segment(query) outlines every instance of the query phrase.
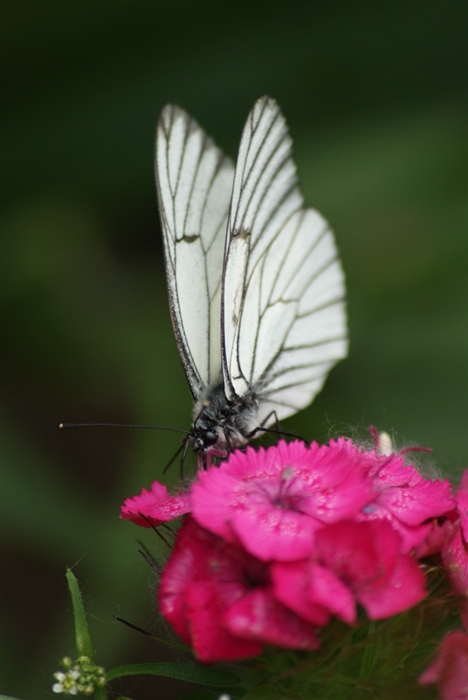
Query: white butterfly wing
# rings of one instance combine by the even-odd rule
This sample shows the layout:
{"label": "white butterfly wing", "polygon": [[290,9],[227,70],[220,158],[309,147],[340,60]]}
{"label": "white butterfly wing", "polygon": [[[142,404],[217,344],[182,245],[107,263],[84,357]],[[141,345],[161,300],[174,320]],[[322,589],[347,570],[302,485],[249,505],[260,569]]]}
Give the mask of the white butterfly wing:
{"label": "white butterfly wing", "polygon": [[226,244],[222,307],[223,345],[223,375],[227,397],[243,396],[250,388],[261,394],[258,421],[267,425],[274,420],[273,411],[280,420],[308,405],[322,386],[331,367],[347,354],[347,339],[344,279],[332,233],[326,221],[313,209],[304,209],[292,156],[292,144],[284,118],[275,100],[265,97],[258,100],[249,116],[242,136],[234,181]]}
{"label": "white butterfly wing", "polygon": [[170,309],[176,341],[193,397],[198,398],[206,386],[220,380],[221,374],[221,354],[220,303],[225,235],[234,174],[234,169],[231,162],[188,114],[176,106],[168,105],[163,109],[157,127],[155,169],[163,236]]}

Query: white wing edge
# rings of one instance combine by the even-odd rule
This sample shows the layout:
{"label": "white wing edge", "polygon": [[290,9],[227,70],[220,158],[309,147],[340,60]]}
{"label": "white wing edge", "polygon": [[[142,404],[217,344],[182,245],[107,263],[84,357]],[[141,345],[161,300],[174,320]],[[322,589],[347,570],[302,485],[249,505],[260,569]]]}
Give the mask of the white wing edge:
{"label": "white wing edge", "polygon": [[163,236],[170,310],[176,343],[193,397],[197,399],[208,385],[220,378],[221,369],[220,306],[222,264],[227,218],[234,174],[232,163],[205,133],[198,123],[179,107],[168,105],[162,110],[158,124],[156,138],[155,169]]}

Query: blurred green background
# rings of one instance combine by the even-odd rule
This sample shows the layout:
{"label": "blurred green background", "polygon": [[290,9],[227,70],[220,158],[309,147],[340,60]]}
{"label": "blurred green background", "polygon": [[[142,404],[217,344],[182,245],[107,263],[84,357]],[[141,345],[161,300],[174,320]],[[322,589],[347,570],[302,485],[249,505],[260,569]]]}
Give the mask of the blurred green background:
{"label": "blurred green background", "polygon": [[[218,2],[2,0],[2,291],[3,357],[2,692],[29,700],[51,696],[51,675],[62,655],[73,652],[72,619],[63,571],[70,564],[82,583],[99,664],[179,658],[113,620],[114,613],[150,630],[159,629],[153,600],[154,576],[137,552],[139,536],[156,551],[160,547],[154,534],[118,520],[120,502],[157,478],[179,444],[178,436],[167,432],[120,430],[58,431],[59,421],[112,421],[190,427],[191,401],[173,339],[167,305],[159,223],[153,176],[153,137],[158,113],[167,102],[176,102],[192,114],[230,155],[235,156],[243,123],[255,99],[267,92],[278,100],[290,124],[305,200],[326,215],[333,225],[347,275],[351,340],[350,357],[336,368],[312,406],[286,422],[284,428],[321,441],[340,433],[365,436],[369,422],[395,434],[397,443],[431,446],[434,452],[423,460],[456,480],[467,463],[467,351],[466,159],[462,138],[465,111],[467,3],[447,0],[398,1]],[[184,697],[182,684],[132,679],[114,688],[137,699]],[[174,485],[179,477],[176,467],[165,478]]]}

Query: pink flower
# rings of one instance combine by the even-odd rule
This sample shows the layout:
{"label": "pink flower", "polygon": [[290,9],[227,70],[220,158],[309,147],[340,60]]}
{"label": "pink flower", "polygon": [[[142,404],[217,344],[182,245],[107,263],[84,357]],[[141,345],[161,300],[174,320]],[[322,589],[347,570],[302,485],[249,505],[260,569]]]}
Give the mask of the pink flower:
{"label": "pink flower", "polygon": [[351,625],[357,620],[357,605],[362,606],[371,620],[391,617],[419,603],[426,595],[424,574],[416,559],[445,547],[446,564],[456,569],[455,579],[459,590],[468,582],[465,533],[468,529],[467,497],[464,488],[457,493],[458,512],[447,481],[426,479],[400,455],[364,450],[348,439],[340,438],[325,445],[281,442],[274,448],[233,452],[220,466],[199,471],[190,491],[170,496],[165,487],[157,482],[138,496],[125,500],[120,516],[148,527],[148,520],[156,525],[191,512],[178,532],[175,545],[161,578],[159,603],[162,614],[202,661],[232,660],[259,655],[266,643],[292,649],[317,649],[317,630],[327,624],[332,615]]}
{"label": "pink flower", "polygon": [[230,542],[240,541],[247,551],[265,561],[273,559],[289,561],[307,557],[312,551],[315,532],[325,523],[335,522],[344,518],[356,517],[372,497],[372,482],[367,475],[368,466],[366,456],[349,441],[341,439],[320,447],[315,442],[309,447],[298,441],[287,444],[283,440],[274,448],[254,450],[248,447],[245,453],[238,451],[232,454],[227,462],[198,475],[198,482],[192,486],[192,514],[199,524]]}
{"label": "pink flower", "polygon": [[193,516],[205,528],[231,542],[239,540],[248,551],[265,561],[272,559],[291,561],[307,557],[312,550],[315,534],[324,524],[350,519],[362,521],[387,519],[401,535],[403,553],[408,553],[426,539],[431,531],[431,520],[452,510],[454,506],[449,481],[432,481],[421,476],[413,466],[405,464],[403,457],[393,454],[387,456],[363,450],[344,437],[323,446],[312,443],[309,447],[298,441],[287,444],[283,441],[268,450],[248,448],[245,453],[238,451],[219,467],[200,473],[192,489]]}
{"label": "pink flower", "polygon": [[437,655],[430,665],[421,675],[418,680],[421,685],[437,683],[441,700],[467,700],[468,696],[468,635],[461,631],[452,631],[441,642]]}
{"label": "pink flower", "polygon": [[222,539],[206,531],[189,516],[179,531],[176,544],[161,578],[159,593],[159,605],[161,612],[184,640],[191,644],[197,657],[204,662],[248,658],[260,654],[265,643],[276,644],[283,647],[299,649],[316,649],[319,645],[314,626],[286,608],[274,598],[268,566],[252,556],[239,546],[225,543]]}
{"label": "pink flower", "polygon": [[424,540],[414,550],[414,556],[418,559],[424,558],[441,552],[446,542],[451,540],[457,528],[456,511],[454,510],[441,518],[436,518],[430,522],[430,530]]}
{"label": "pink flower", "polygon": [[157,526],[164,522],[169,521],[190,511],[190,493],[180,492],[173,496],[169,495],[166,486],[155,481],[151,485],[150,490],[142,489],[141,494],[130,498],[126,499],[121,507],[120,518],[130,520],[136,524],[144,527]]}
{"label": "pink flower", "polygon": [[351,624],[356,618],[356,606],[354,597],[348,586],[326,567],[311,560],[302,560],[295,562],[273,562],[272,567],[272,576],[276,598],[305,619],[315,624],[324,624],[328,621],[331,614],[341,618],[345,622]]}
{"label": "pink flower", "polygon": [[450,494],[451,486],[447,478],[445,481],[425,479],[412,465],[406,464],[402,455],[393,454],[376,458],[370,470],[373,483],[374,496],[371,504],[364,509],[362,519],[387,519],[402,537],[402,551],[408,553],[423,542],[430,535],[432,526],[431,520],[448,513],[454,509],[454,501]]}
{"label": "pink flower", "polygon": [[308,563],[277,563],[273,565],[273,578],[278,599],[310,620],[310,609],[323,607],[348,623],[356,621],[356,603],[360,603],[366,610],[370,619],[382,619],[406,610],[422,600],[426,596],[424,575],[417,563],[408,555],[401,554],[401,538],[387,521],[374,521],[358,523],[350,521],[344,521],[325,527],[316,533],[314,554]]}

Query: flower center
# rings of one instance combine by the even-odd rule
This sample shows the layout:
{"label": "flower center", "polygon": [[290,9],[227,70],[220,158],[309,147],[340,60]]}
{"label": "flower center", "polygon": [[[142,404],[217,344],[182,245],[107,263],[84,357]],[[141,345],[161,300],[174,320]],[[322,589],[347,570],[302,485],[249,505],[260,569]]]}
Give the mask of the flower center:
{"label": "flower center", "polygon": [[287,511],[302,512],[303,510],[302,505],[306,499],[303,482],[299,479],[292,476],[292,468],[287,468],[282,474],[280,479],[265,481],[258,485],[259,493],[263,496],[262,500],[275,508]]}

